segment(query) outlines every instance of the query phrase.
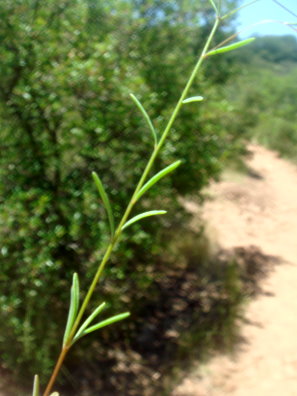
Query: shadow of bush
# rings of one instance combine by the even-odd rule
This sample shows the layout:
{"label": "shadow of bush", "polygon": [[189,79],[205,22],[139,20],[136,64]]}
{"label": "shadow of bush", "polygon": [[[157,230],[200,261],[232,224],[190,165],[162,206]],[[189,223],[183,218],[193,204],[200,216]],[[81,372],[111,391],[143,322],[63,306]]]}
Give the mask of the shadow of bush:
{"label": "shadow of bush", "polygon": [[97,359],[88,361],[88,356],[80,357],[85,365],[79,364],[75,357],[71,361],[65,374],[68,382],[72,383],[70,388],[61,388],[62,395],[89,395],[99,394],[105,396],[120,395],[133,396],[169,395],[175,384],[187,374],[194,362],[206,360],[214,350],[230,350],[240,341],[239,326],[243,310],[243,303],[247,298],[262,292],[260,284],[278,261],[277,258],[266,255],[255,246],[245,247],[238,247],[230,251],[222,250],[213,247],[202,232],[198,234],[190,231],[183,231],[182,236],[175,236],[170,250],[157,266],[158,270],[152,283],[141,296],[132,294],[132,320],[112,329],[112,334],[102,331],[100,340],[93,340],[92,348],[98,349]]}

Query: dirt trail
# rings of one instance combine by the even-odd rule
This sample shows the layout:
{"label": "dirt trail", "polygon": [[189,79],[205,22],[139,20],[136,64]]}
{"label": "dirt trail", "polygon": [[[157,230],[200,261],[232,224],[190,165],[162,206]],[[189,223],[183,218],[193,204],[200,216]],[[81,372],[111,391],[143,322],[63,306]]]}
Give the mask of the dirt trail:
{"label": "dirt trail", "polygon": [[[234,356],[219,356],[211,360],[206,366],[197,368],[176,390],[171,396],[297,396],[297,166],[279,158],[276,154],[254,144],[251,148],[253,155],[248,162],[251,175],[238,177],[230,176],[212,187],[211,192],[213,199],[204,206],[203,212],[211,231],[216,237],[220,245],[225,248],[254,245],[260,248],[263,253],[280,258],[280,263],[264,282],[262,286],[265,291],[248,305],[245,316],[245,322],[242,326],[242,334],[246,342],[241,344],[239,349]],[[199,210],[194,203],[188,203],[188,208],[194,212]]]}

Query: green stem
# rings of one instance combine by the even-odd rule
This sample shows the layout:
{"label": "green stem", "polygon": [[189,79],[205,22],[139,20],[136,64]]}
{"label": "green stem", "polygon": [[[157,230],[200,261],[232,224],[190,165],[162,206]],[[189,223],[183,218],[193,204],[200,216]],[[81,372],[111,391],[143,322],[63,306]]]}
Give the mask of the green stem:
{"label": "green stem", "polygon": [[48,384],[45,392],[43,396],[48,396],[55,381],[61,366],[72,343],[73,338],[93,294],[96,286],[109,259],[113,250],[121,235],[123,226],[127,220],[136,202],[136,195],[144,184],[161,149],[182,106],[183,102],[189,91],[198,72],[208,50],[211,42],[218,27],[220,19],[217,17],[200,56],[180,97],[163,132],[159,141],[155,147],[147,164],[140,179],[116,230],[114,236],[109,244],[85,297],[71,331],[66,346],[61,351],[59,358],[51,378]]}
{"label": "green stem", "polygon": [[131,199],[116,231],[115,235],[116,237],[121,233],[121,229],[128,217],[133,207],[136,202],[135,198],[137,194],[145,182],[152,167],[156,158],[164,143],[177,116],[182,105],[183,100],[185,99],[194,80],[204,59],[211,42],[216,31],[218,27],[220,20],[217,18],[210,34],[199,58],[182,93],[163,132],[159,141],[156,147],[155,147],[146,167],[142,175]]}

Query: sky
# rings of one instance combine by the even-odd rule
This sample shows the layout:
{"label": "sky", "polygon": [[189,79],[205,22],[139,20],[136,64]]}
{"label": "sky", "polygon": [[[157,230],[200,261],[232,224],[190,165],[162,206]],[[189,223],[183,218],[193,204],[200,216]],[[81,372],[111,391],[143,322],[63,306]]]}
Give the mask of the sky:
{"label": "sky", "polygon": [[[284,22],[297,23],[297,0],[276,0],[291,11],[296,15],[292,15],[284,9],[278,5],[272,0],[258,0],[257,2],[239,11],[237,22],[237,29],[240,31],[248,26],[263,20],[275,20]],[[266,23],[257,25],[243,31],[240,35],[241,39],[255,34],[260,35],[280,35],[293,34],[297,39],[297,32],[280,23]],[[242,2],[242,4],[248,4],[249,0]],[[297,30],[297,25],[295,27]]]}

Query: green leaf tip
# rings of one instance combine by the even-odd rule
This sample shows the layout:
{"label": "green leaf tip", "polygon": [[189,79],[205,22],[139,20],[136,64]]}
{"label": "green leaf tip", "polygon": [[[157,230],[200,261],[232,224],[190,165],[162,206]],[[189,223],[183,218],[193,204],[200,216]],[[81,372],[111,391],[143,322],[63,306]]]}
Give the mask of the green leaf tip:
{"label": "green leaf tip", "polygon": [[115,229],[114,224],[114,219],[112,210],[110,202],[107,194],[105,190],[102,182],[97,173],[93,171],[92,176],[98,190],[100,196],[104,205],[108,218],[109,222],[111,235],[113,236],[114,234]]}
{"label": "green leaf tip", "polygon": [[155,129],[151,120],[151,119],[141,103],[133,93],[131,93],[129,94],[132,99],[142,114],[153,136],[155,145],[157,145],[157,133]]}
{"label": "green leaf tip", "polygon": [[37,375],[34,376],[33,389],[32,396],[39,396],[39,391],[40,387],[39,380],[39,376]]}
{"label": "green leaf tip", "polygon": [[136,201],[149,189],[156,183],[161,179],[171,172],[175,170],[181,163],[181,161],[179,160],[168,166],[159,172],[155,175],[140,189],[135,198],[137,200]]}
{"label": "green leaf tip", "polygon": [[95,318],[97,316],[102,312],[106,305],[106,303],[104,302],[98,306],[93,312],[84,322],[79,329],[75,335],[73,339],[73,343],[75,342],[84,335],[84,331],[87,327]]}
{"label": "green leaf tip", "polygon": [[144,218],[157,215],[162,215],[167,213],[167,211],[163,210],[154,210],[152,211],[148,211],[135,216],[128,221],[122,226],[122,230],[123,230],[131,225],[136,222]]}
{"label": "green leaf tip", "polygon": [[200,96],[194,96],[189,98],[188,98],[182,101],[184,102],[181,103],[185,104],[189,103],[196,102],[204,100],[204,97]]}
{"label": "green leaf tip", "polygon": [[73,325],[76,318],[79,306],[79,279],[77,273],[73,274],[72,284],[70,292],[70,304],[67,321],[64,335],[63,340],[63,346],[65,346],[68,340]]}
{"label": "green leaf tip", "polygon": [[93,312],[83,324],[78,331],[73,340],[73,343],[77,341],[80,338],[94,331],[112,324],[121,320],[123,320],[130,316],[130,312],[125,312],[121,314],[115,315],[92,326],[88,327],[87,327],[98,314],[102,311],[106,304],[104,301],[94,312]]}
{"label": "green leaf tip", "polygon": [[125,319],[130,316],[130,312],[124,312],[126,313],[119,314],[111,317],[94,325],[90,327],[85,330],[83,335],[85,335],[104,327]]}
{"label": "green leaf tip", "polygon": [[255,40],[255,38],[253,37],[248,39],[247,39],[237,42],[233,44],[216,49],[209,51],[206,55],[206,56],[210,56],[218,54],[227,52],[232,51],[236,49],[249,44]]}

